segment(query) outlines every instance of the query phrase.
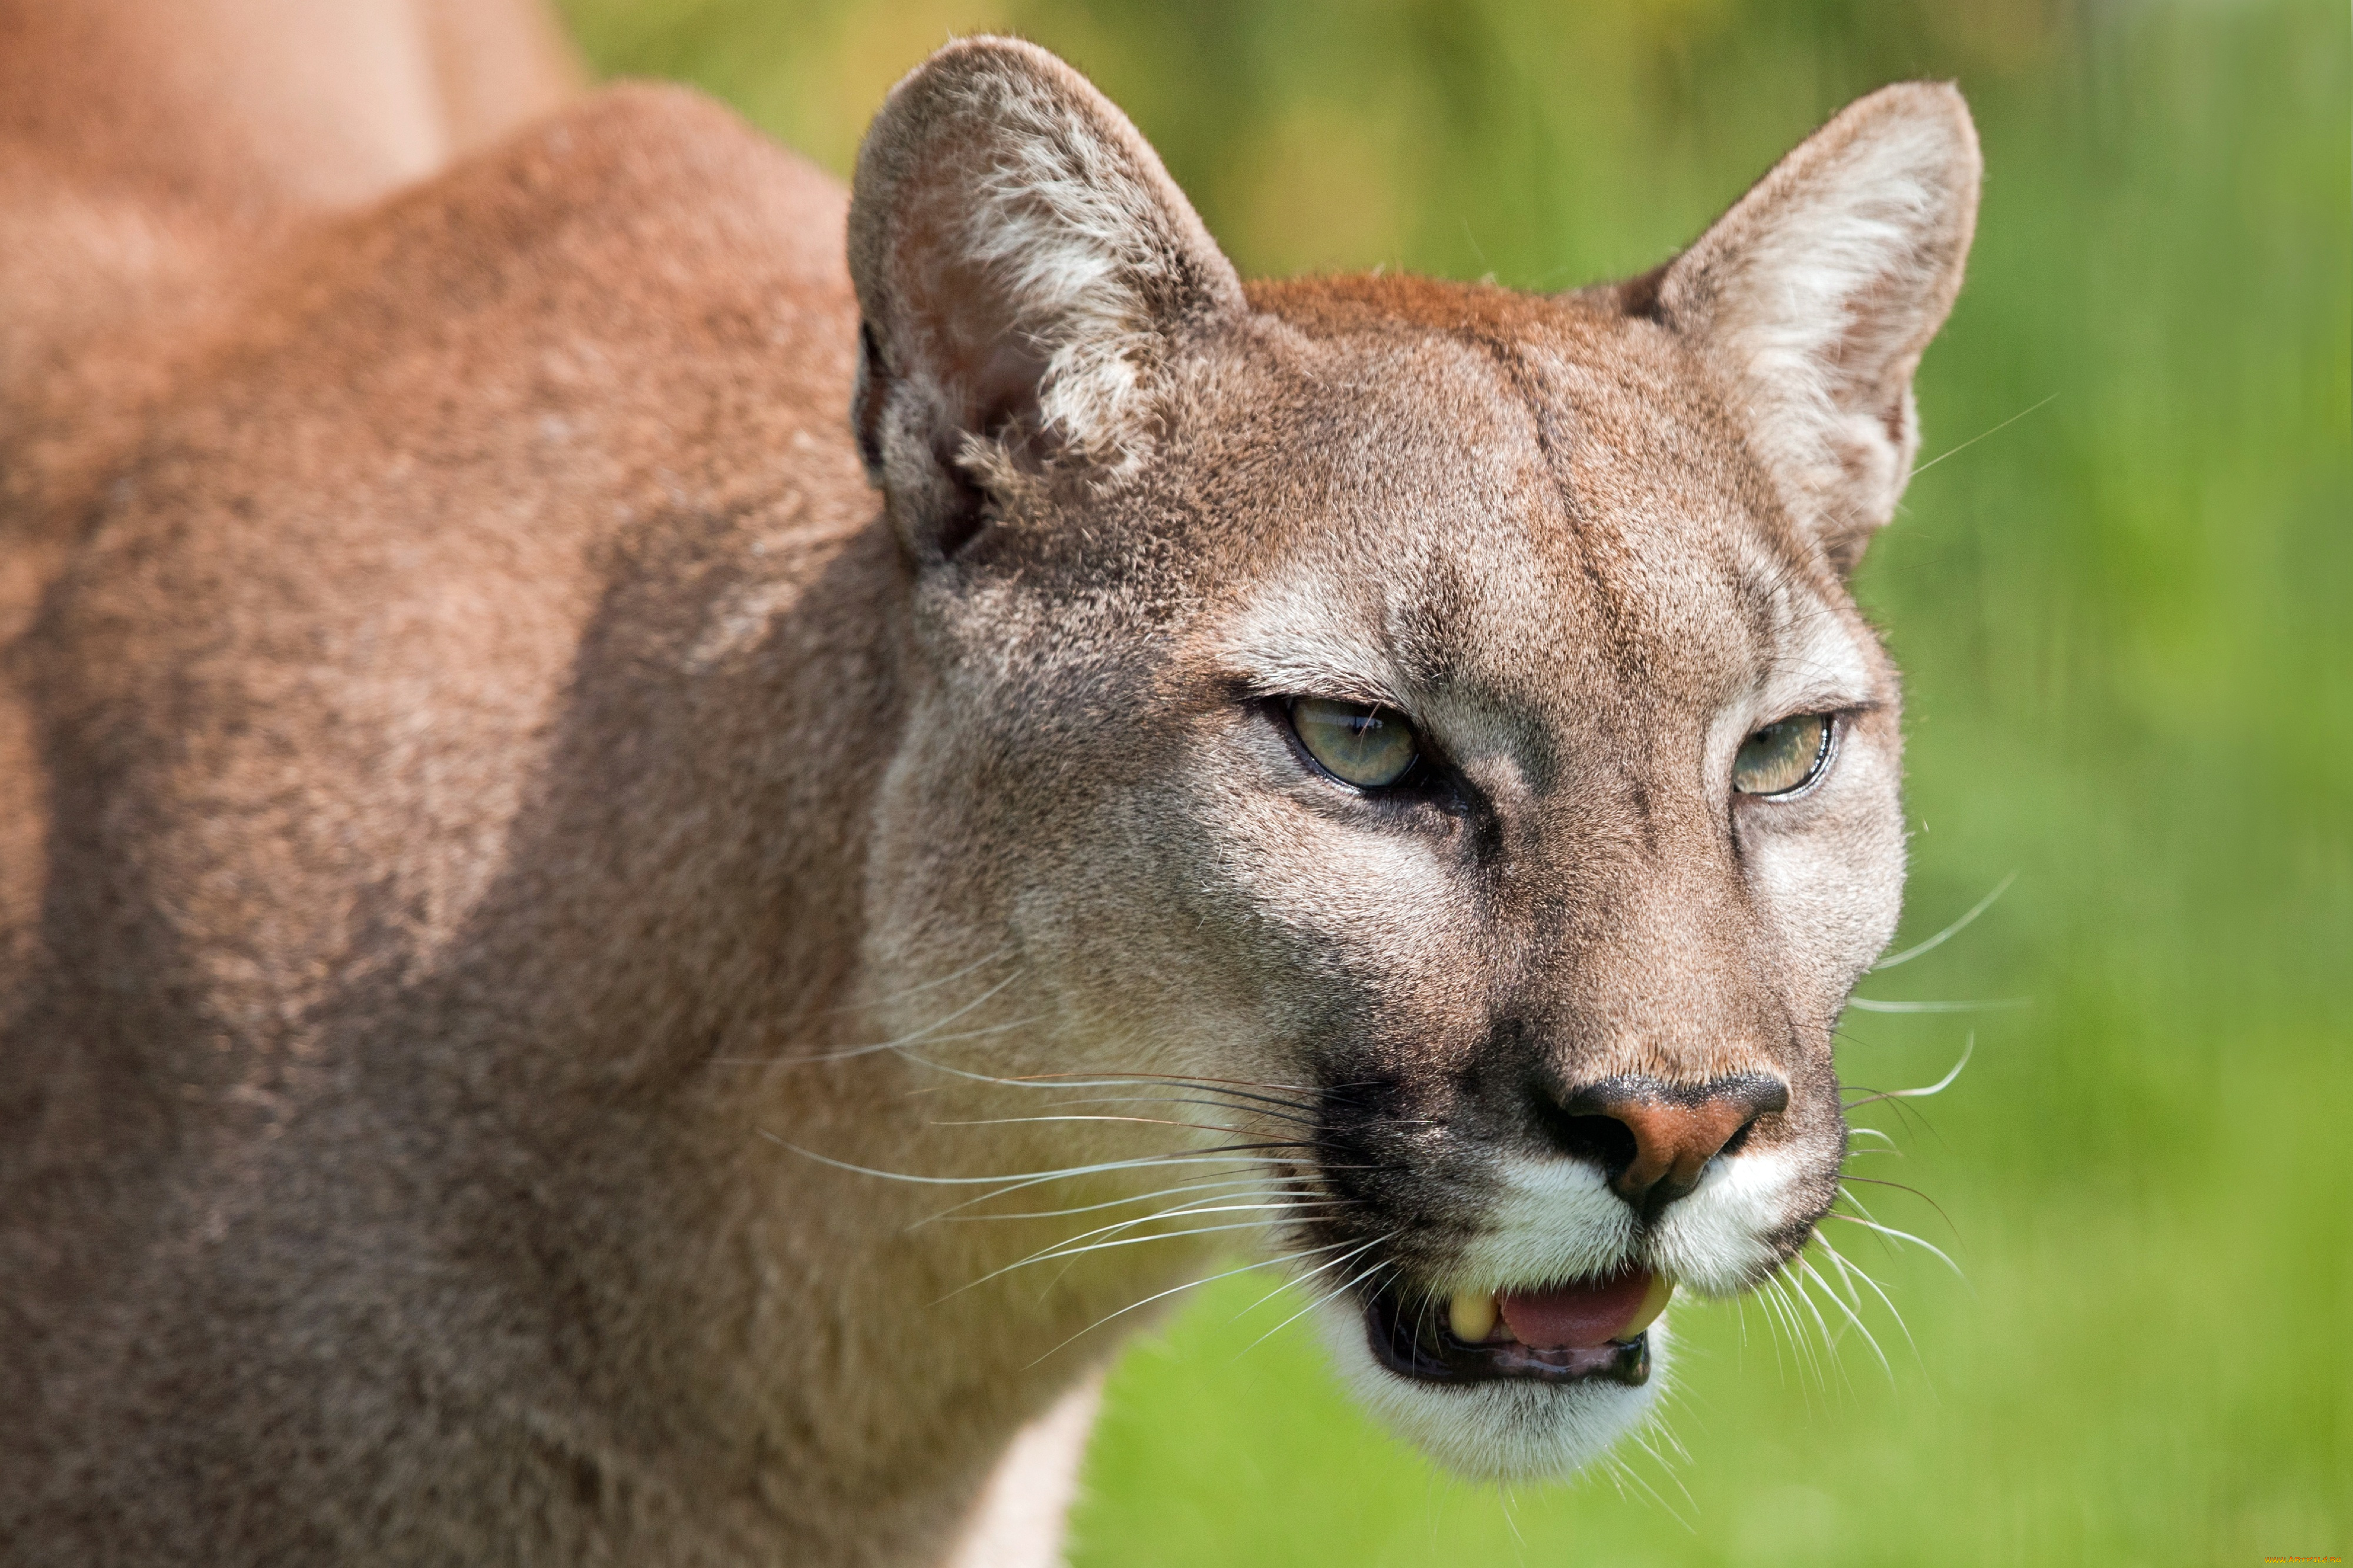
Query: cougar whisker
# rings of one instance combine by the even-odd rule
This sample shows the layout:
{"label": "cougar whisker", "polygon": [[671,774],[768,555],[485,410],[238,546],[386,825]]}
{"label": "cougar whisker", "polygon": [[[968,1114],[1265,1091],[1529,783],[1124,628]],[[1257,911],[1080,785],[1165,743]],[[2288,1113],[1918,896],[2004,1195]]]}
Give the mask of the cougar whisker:
{"label": "cougar whisker", "polygon": [[1015,1184],[1006,1191],[1049,1181],[1117,1171],[1209,1161],[1229,1153],[1258,1152],[1268,1149],[1307,1147],[1296,1142],[1246,1143],[1208,1150],[1185,1152],[1178,1154],[1106,1161],[1042,1172],[969,1177],[928,1176],[887,1171],[834,1159],[798,1146],[761,1128],[759,1135],[805,1158],[849,1173],[922,1184],[950,1185],[981,1185],[1009,1182]]}
{"label": "cougar whisker", "polygon": [[1295,1110],[1311,1111],[1320,1109],[1315,1101],[1285,1099],[1271,1092],[1298,1087],[1159,1074],[1052,1074],[1009,1078],[979,1073],[910,1056],[909,1059],[946,1074],[1003,1087],[1035,1089],[1133,1087],[1157,1084],[1263,1100]]}
{"label": "cougar whisker", "polygon": [[819,1016],[873,1010],[896,1005],[909,997],[941,988],[963,979],[1015,952],[1015,945],[1008,942],[949,973],[892,990],[870,1001],[841,1004],[809,1016]]}
{"label": "cougar whisker", "polygon": [[1332,1201],[1300,1197],[1275,1202],[1250,1204],[1229,1202],[1227,1198],[1200,1196],[1146,1215],[1108,1224],[1062,1238],[1038,1250],[1019,1262],[1027,1263],[1052,1256],[1095,1237],[1107,1236],[1174,1218],[1187,1218],[1208,1214],[1255,1212],[1287,1212],[1307,1208],[1321,1209],[1338,1205]]}
{"label": "cougar whisker", "polygon": [[[1193,1105],[1320,1126],[1320,1120],[1292,1110],[1262,1107],[1253,1101],[1230,1099],[1201,1099],[1176,1093],[1089,1096],[1051,1101],[1049,1109],[1098,1105]],[[919,1092],[931,1093],[936,1089],[926,1089]]]}
{"label": "cougar whisker", "polygon": [[1229,1136],[1237,1135],[1241,1130],[1221,1124],[1187,1122],[1161,1118],[1102,1114],[1098,1113],[932,1121],[928,1125],[940,1128],[1020,1125],[1048,1123],[1102,1122],[1157,1126],[1208,1131]]}
{"label": "cougar whisker", "polygon": [[[975,1206],[997,1197],[1054,1179],[1059,1179],[1059,1173],[1018,1179],[993,1193],[981,1194],[955,1205],[934,1218],[944,1217],[964,1208]],[[1337,1165],[1319,1163],[1319,1169],[1327,1170],[1377,1171],[1393,1168],[1385,1163]],[[1231,1169],[1253,1169],[1253,1163],[1237,1159],[1222,1163]],[[1160,1162],[1146,1162],[1143,1163],[1188,1163],[1186,1159]],[[1279,1147],[1296,1145],[1273,1145]]]}
{"label": "cougar whisker", "polygon": [[1989,910],[2016,881],[2020,872],[2014,869],[2006,875],[1972,908],[1953,922],[1923,942],[1874,963],[1868,973],[1881,973],[1907,963],[1934,950],[1954,935],[1968,927]]}
{"label": "cougar whisker", "polygon": [[1187,1191],[1197,1195],[1224,1188],[1255,1186],[1262,1180],[1259,1173],[1223,1180],[1180,1184],[1149,1193],[1045,1211],[1016,1211],[999,1214],[964,1214],[948,1210],[914,1223],[910,1229],[939,1221],[952,1223],[1062,1217],[1126,1205]]}
{"label": "cougar whisker", "polygon": [[1374,1263],[1308,1303],[1263,1333],[1235,1355],[1237,1361],[1293,1322],[1345,1294],[1367,1279],[1383,1270],[1395,1270],[1398,1267],[1391,1259],[1377,1259]]}
{"label": "cougar whisker", "polygon": [[1860,1225],[1895,1240],[1907,1241],[1926,1250],[1946,1264],[1957,1277],[1966,1282],[1967,1275],[1954,1260],[1938,1247],[1914,1235],[1858,1215],[1833,1213],[1822,1216],[1827,1220],[1833,1220]]}
{"label": "cougar whisker", "polygon": [[1978,1000],[1889,1001],[1851,995],[1846,1005],[1862,1011],[1885,1014],[1928,1015],[1961,1014],[2017,1009],[2032,1005],[2031,997],[1993,998]]}
{"label": "cougar whisker", "polygon": [[1187,1239],[1202,1236],[1264,1228],[1264,1221],[1253,1220],[1193,1227],[1177,1231],[1134,1237],[1122,1237],[1092,1242],[1082,1247],[1067,1247],[1041,1252],[988,1272],[939,1300],[943,1300],[1036,1263],[1061,1260],[1105,1250],[1155,1242]]}
{"label": "cougar whisker", "polygon": [[1858,1311],[1807,1259],[1800,1256],[1791,1259],[1804,1275],[1818,1283],[1832,1303],[1865,1342],[1893,1386],[1894,1381],[1892,1365]]}
{"label": "cougar whisker", "polygon": [[[782,1053],[762,1057],[712,1057],[705,1059],[712,1065],[754,1065],[761,1066],[818,1064],[854,1059],[892,1050],[924,1066],[935,1066],[903,1050],[905,1041],[893,1041],[817,1053]],[[928,1037],[931,1045],[982,1038],[1032,1027],[1049,1016],[1040,1015],[978,1028]]]}
{"label": "cougar whisker", "polygon": [[1255,1261],[1237,1268],[1191,1280],[1148,1296],[1116,1310],[1060,1342],[1028,1364],[1035,1366],[1086,1335],[1125,1315],[1174,1295],[1225,1279],[1314,1256],[1317,1251],[1331,1250],[1348,1244],[1344,1241],[1329,1244],[1325,1247],[1284,1254]]}
{"label": "cougar whisker", "polygon": [[[1883,1178],[1873,1178],[1845,1173],[1840,1179],[1842,1193],[1846,1183],[1855,1182],[1885,1186],[1910,1194],[1929,1205],[1957,1234],[1957,1227],[1933,1197],[1915,1186]],[[1851,1201],[1860,1202],[1851,1194],[1845,1194]]]}
{"label": "cougar whisker", "polygon": [[[1774,1294],[1781,1304],[1789,1331],[1793,1354],[1800,1366],[1801,1379],[1809,1374],[1817,1389],[1828,1394],[1828,1376],[1823,1359],[1829,1351],[1826,1324],[1820,1322],[1819,1312],[1801,1307],[1790,1277],[1785,1273],[1773,1279]],[[1819,1342],[1806,1332],[1810,1314],[1814,1320],[1821,1338]]]}
{"label": "cougar whisker", "polygon": [[1875,1091],[1862,1100],[1846,1102],[1841,1108],[1843,1111],[1849,1112],[1883,1100],[1896,1100],[1926,1098],[1941,1093],[1956,1080],[1972,1058],[1974,1050],[1974,1032],[1967,1037],[1964,1051],[1959,1059],[1948,1072],[1933,1085],[1916,1089]]}
{"label": "cougar whisker", "polygon": [[[970,1002],[920,1029],[891,1040],[839,1049],[792,1059],[814,1062],[840,1061],[887,1051],[897,1051],[908,1045],[934,1036],[947,1025],[980,1008],[1016,982],[1020,977],[1018,971],[996,984]],[[1037,1020],[1022,1020],[1012,1024],[995,1026],[997,1033],[1022,1026]]]}
{"label": "cougar whisker", "polygon": [[2054,392],[2044,398],[1976,436],[1957,444],[1926,461],[1914,466],[1911,476],[1915,479],[1919,474],[2016,423],[2055,400],[2060,394]]}
{"label": "cougar whisker", "polygon": [[[1847,1279],[1858,1279],[1876,1295],[1904,1334],[1915,1360],[1925,1369],[1917,1346],[1899,1309],[1880,1283],[1866,1270],[1845,1258],[1818,1232],[1813,1240]],[[1861,1306],[1859,1295],[1855,1304]]]}

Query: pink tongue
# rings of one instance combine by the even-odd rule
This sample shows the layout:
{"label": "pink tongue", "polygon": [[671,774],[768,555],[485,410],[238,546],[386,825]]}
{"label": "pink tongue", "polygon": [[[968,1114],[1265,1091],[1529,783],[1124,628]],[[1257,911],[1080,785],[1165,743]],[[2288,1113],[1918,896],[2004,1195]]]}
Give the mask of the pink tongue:
{"label": "pink tongue", "polygon": [[1597,1347],[1615,1339],[1641,1307],[1651,1283],[1649,1270],[1630,1267],[1612,1276],[1537,1292],[1504,1294],[1497,1303],[1505,1324],[1521,1342],[1535,1348]]}

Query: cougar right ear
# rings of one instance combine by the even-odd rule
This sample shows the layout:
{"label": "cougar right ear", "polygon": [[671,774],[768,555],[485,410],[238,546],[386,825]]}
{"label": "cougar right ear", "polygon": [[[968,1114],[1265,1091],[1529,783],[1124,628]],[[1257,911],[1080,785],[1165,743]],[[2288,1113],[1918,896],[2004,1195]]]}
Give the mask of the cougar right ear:
{"label": "cougar right ear", "polygon": [[871,479],[885,490],[903,536],[919,560],[945,558],[986,523],[991,493],[1018,471],[1080,463],[1113,476],[1148,451],[1166,370],[1184,339],[1244,309],[1239,279],[1149,146],[1121,112],[1072,69],[1046,51],[1018,40],[975,37],[945,47],[895,87],[860,144],[849,218],[848,253],[862,315],[853,423]]}
{"label": "cougar right ear", "polygon": [[1620,305],[1673,328],[1726,374],[1756,448],[1784,488],[1795,513],[1839,571],[1852,571],[1873,532],[1890,518],[1907,480],[1919,440],[1911,387],[1915,366],[1957,297],[1974,226],[1982,164],[1974,131],[1961,95],[1947,84],[1908,83],[1885,88],[1852,104],[1778,163],[1692,247],[1657,273],[1617,289]]}

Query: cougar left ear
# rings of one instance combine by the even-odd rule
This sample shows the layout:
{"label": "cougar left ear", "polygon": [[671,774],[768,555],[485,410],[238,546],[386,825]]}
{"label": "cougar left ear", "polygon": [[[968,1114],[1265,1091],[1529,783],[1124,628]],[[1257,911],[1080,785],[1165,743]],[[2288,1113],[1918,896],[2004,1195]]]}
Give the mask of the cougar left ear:
{"label": "cougar left ear", "polygon": [[1911,384],[1921,354],[1947,316],[1959,288],[1975,221],[1982,165],[1974,129],[1962,96],[1948,84],[1910,83],[1888,87],[1851,105],[1785,158],[1688,250],[1654,275],[1618,288],[1620,304],[1680,331],[1730,380],[1756,448],[1838,570],[1852,571],[1873,534],[1890,519],[1919,445]]}
{"label": "cougar left ear", "polygon": [[871,479],[885,489],[903,535],[920,561],[949,555],[984,523],[991,490],[1022,469],[1072,461],[1116,473],[1148,449],[1166,371],[1186,336],[1244,309],[1239,279],[1149,146],[1114,106],[1052,54],[1018,40],[976,37],[945,47],[895,87],[861,143],[849,222],[849,259],[863,317],[853,421]]}

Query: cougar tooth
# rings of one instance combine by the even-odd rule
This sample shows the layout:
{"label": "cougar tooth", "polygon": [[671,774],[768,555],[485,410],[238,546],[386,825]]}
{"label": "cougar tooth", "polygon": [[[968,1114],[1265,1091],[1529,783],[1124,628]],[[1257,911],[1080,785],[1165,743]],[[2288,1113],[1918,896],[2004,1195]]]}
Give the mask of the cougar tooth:
{"label": "cougar tooth", "polygon": [[1498,1315],[1496,1300],[1493,1293],[1463,1291],[1452,1295],[1449,1307],[1449,1324],[1456,1338],[1468,1344],[1482,1343],[1493,1330]]}
{"label": "cougar tooth", "polygon": [[1647,1292],[1631,1320],[1615,1338],[1621,1342],[1630,1341],[1648,1328],[1663,1312],[1676,1289],[1672,1278],[1662,1273],[1653,1273]]}

